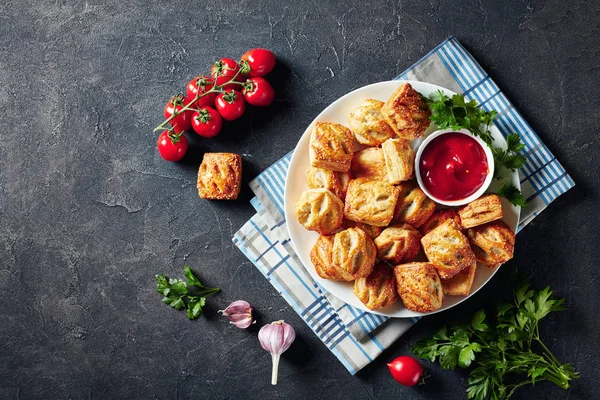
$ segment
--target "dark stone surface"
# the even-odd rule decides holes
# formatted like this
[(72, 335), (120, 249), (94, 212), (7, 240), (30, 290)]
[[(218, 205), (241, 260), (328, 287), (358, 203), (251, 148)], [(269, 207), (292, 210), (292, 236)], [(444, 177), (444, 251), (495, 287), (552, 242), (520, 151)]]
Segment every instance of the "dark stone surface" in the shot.
[[(246, 182), (291, 149), (307, 125), (330, 102), (359, 86), (392, 78), (452, 33), (470, 50), (512, 100), (573, 177), (578, 186), (559, 199), (519, 235), (514, 264), (538, 286), (549, 285), (568, 301), (569, 311), (552, 316), (543, 326), (543, 336), (560, 360), (571, 361), (583, 376), (568, 393), (546, 383), (520, 390), (515, 398), (586, 399), (598, 397), (599, 317), (598, 165), (599, 75), (600, 71), (599, 6), (597, 2), (492, 1), (306, 2), (239, 1), (219, 2), (145, 1), (9, 1), (0, 3), (0, 119), (3, 130), (0, 150), (0, 399), (57, 398), (147, 399), (158, 398), (463, 398), (467, 374), (431, 368), (429, 384), (412, 390), (392, 382), (384, 362), (407, 352), (415, 341), (441, 324), (508, 295), (507, 267), (483, 290), (454, 310), (422, 320), (373, 364), (353, 378), (231, 242), (233, 234), (253, 213), (247, 186), (238, 202), (209, 202), (198, 199), (195, 188), (196, 171), (203, 151), (225, 150), (244, 154)], [(157, 155), (152, 128), (160, 122), (165, 101), (221, 55), (235, 58), (255, 45), (271, 48), (280, 60), (272, 79), (278, 93), (275, 106), (253, 111), (213, 140), (191, 139), (193, 149), (183, 163), (166, 163)], [(229, 326), (215, 311), (242, 297), (255, 306), (260, 324), (283, 318), (297, 328), (298, 339), (281, 364), (279, 386), (270, 386), (271, 360), (256, 341), (256, 330), (242, 331)], [(210, 299), (206, 316), (195, 322), (161, 304), (153, 285), (156, 272), (180, 277), (184, 263), (190, 264), (205, 282), (222, 287), (222, 293)]]

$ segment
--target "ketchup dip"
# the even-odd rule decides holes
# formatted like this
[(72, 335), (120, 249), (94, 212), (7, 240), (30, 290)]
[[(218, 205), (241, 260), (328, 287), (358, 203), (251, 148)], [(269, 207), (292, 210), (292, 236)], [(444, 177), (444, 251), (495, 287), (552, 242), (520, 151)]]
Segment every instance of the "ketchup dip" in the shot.
[(486, 154), (481, 145), (473, 138), (466, 134), (455, 132), (451, 132), (437, 137), (427, 144), (420, 158), (420, 174), (423, 184), (432, 196), (444, 201), (452, 201), (465, 199), (477, 191), (483, 185), (489, 170)]

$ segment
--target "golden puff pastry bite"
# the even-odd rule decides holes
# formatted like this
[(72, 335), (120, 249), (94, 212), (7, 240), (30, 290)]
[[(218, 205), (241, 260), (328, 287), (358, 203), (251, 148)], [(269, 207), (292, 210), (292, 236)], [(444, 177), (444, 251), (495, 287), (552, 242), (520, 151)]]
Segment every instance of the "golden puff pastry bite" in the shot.
[(381, 113), (381, 109), (385, 102), (373, 99), (367, 99), (364, 103), (352, 112), (350, 114), (348, 119), (349, 125), (355, 137), (357, 142), (367, 146), (377, 146), (395, 135), (394, 131), (384, 119)]
[(433, 264), (422, 262), (416, 262), (398, 265), (394, 268), (394, 272), (396, 279), (397, 291), (404, 304), (407, 309), (418, 312), (429, 312), (434, 311), (440, 308), (443, 301), (444, 295), (439, 275)]
[(353, 221), (381, 227), (389, 225), (390, 221), (392, 220), (399, 192), (398, 188), (383, 181), (373, 181), (366, 178), (351, 179), (346, 197), (344, 213), (345, 218)]
[(407, 224), (391, 226), (383, 230), (381, 234), (374, 241), (377, 248), (378, 259), (389, 262), (393, 264), (398, 264), (403, 261), (408, 261), (413, 259), (419, 254), (421, 247), (420, 241), (422, 236), (415, 228)]
[(344, 280), (349, 281), (368, 276), (374, 267), (376, 256), (376, 248), (371, 238), (369, 238), (363, 230), (356, 228), (349, 228), (335, 234), (332, 252), (332, 259), (334, 268), (340, 273)]
[(415, 181), (403, 182), (397, 186), (400, 192), (394, 213), (394, 223), (407, 223), (417, 228), (424, 224), (434, 212), (436, 207), (434, 202), (426, 196), (424, 192), (420, 189)]
[(475, 256), (467, 238), (461, 231), (461, 227), (453, 219), (449, 219), (422, 237), (421, 241), (425, 253), (428, 259), (437, 269), (441, 279), (450, 279), (462, 270), (473, 264), (476, 260)]
[(489, 223), (468, 229), (467, 233), (470, 240), (477, 259), (489, 268), (495, 268), (508, 261), (514, 256), (515, 233), (503, 221), (498, 220)]
[(340, 184), (341, 194), (340, 198), (343, 200), (345, 199), (350, 180), (352, 180), (352, 176), (350, 172), (336, 172), (337, 177)]
[(343, 276), (339, 273), (337, 269), (333, 267), (332, 258), (332, 252), (334, 239), (334, 235), (320, 235), (312, 249), (310, 255), (311, 261), (317, 273), (321, 278), (339, 281), (345, 280)]
[(323, 235), (332, 233), (342, 226), (343, 213), (344, 203), (332, 192), (324, 188), (308, 189), (302, 193), (295, 206), (295, 212), (299, 221), (306, 229), (316, 231)]
[(459, 296), (468, 296), (470, 292), (475, 276), (477, 267), (477, 261), (468, 267), (464, 269), (457, 274), (453, 277), (447, 280), (441, 280), (444, 295)]
[(333, 171), (346, 172), (349, 170), (354, 150), (354, 138), (352, 132), (346, 127), (340, 124), (325, 122), (317, 122), (311, 134), (309, 152), (311, 164), (314, 167), (328, 169)]
[(502, 219), (503, 215), (503, 211), (500, 198), (495, 194), (487, 194), (468, 204), (459, 210), (458, 213), (460, 217), (462, 227), (466, 229), (481, 225), (496, 220)]
[(402, 138), (410, 141), (422, 136), (430, 124), (430, 118), (431, 112), (428, 106), (422, 98), (421, 94), (412, 88), (409, 83), (403, 84), (394, 92), (381, 109), (381, 113), (385, 120), (391, 127), (399, 138)]
[(387, 179), (390, 183), (395, 184), (412, 179), (415, 159), (415, 154), (408, 141), (403, 139), (389, 139), (382, 144), (382, 151), (384, 156)]
[(387, 306), (394, 303), (398, 298), (396, 287), (395, 276), (391, 267), (384, 263), (377, 263), (374, 267), (370, 274), (366, 277), (356, 279), (354, 286), (354, 293), (363, 304), (368, 308), (372, 310), (376, 310)]
[(325, 169), (313, 167), (310, 167), (307, 172), (306, 177), (309, 188), (313, 189), (320, 188), (324, 188), (329, 190), (341, 199), (343, 196), (342, 186), (341, 186), (337, 172)]
[(436, 210), (419, 229), (422, 235), (425, 235), (447, 220), (452, 218), (456, 223), (460, 225), (461, 221), (459, 216), (457, 212), (453, 209), (447, 209), (443, 210)]
[(383, 229), (382, 227), (379, 227), (349, 220), (344, 218), (342, 225), (344, 229), (352, 227), (356, 227), (363, 230), (371, 239), (374, 239), (380, 235)]
[(242, 168), (242, 160), (240, 155), (232, 153), (205, 153), (201, 164), (199, 168), (197, 183), (198, 194), (201, 198), (215, 200), (233, 200), (237, 199), (241, 188)]
[(356, 152), (352, 159), (350, 170), (354, 178), (367, 178), (373, 180), (387, 180), (386, 167), (383, 151), (381, 148), (366, 148), (366, 149)]

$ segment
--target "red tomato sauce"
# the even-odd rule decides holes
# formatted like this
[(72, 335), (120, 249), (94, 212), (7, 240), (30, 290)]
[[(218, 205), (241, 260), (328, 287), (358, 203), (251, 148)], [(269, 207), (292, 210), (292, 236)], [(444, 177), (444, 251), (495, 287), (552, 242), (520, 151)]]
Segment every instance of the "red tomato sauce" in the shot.
[(440, 136), (432, 140), (423, 151), (420, 161), (420, 173), (423, 184), (431, 195), (441, 200), (447, 201), (460, 200), (466, 198), (474, 193), (482, 186), (489, 171), (486, 155), (483, 148), (476, 140), (469, 136), (458, 132), (451, 132)]

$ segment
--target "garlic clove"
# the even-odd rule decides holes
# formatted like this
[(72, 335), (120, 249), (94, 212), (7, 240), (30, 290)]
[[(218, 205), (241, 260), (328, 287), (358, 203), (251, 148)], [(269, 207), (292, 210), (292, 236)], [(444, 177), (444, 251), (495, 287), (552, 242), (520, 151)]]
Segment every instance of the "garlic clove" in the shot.
[(231, 324), (241, 329), (247, 328), (256, 321), (252, 321), (252, 309), (249, 303), (243, 300), (237, 300), (232, 303), (224, 310), (219, 310), (219, 312), (228, 317)]

